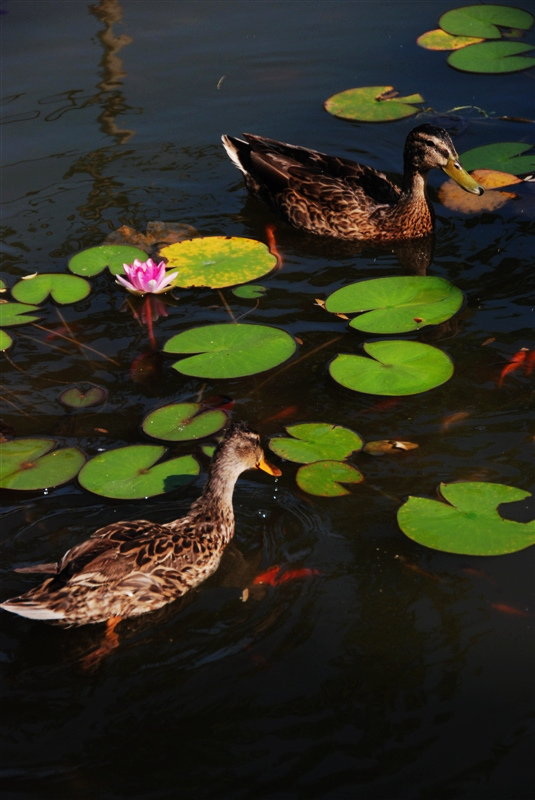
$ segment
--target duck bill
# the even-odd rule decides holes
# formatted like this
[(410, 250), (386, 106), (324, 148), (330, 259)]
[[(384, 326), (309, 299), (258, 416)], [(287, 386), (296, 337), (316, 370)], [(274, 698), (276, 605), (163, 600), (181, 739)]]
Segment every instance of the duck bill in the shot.
[(269, 464), (265, 459), (263, 455), (257, 464), (256, 463), (256, 468), (264, 471), (273, 476), (279, 476), (282, 474), (281, 470), (274, 466)]
[(443, 171), (466, 191), (478, 195), (482, 195), (484, 190), (466, 170), (461, 165), (459, 161), (451, 157), (450, 157), (445, 167), (443, 167)]

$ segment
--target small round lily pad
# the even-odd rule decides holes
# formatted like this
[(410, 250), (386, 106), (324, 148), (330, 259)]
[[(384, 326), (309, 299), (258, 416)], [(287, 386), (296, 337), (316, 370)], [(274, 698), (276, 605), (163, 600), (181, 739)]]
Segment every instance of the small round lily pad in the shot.
[(0, 330), (0, 351), (3, 351), (7, 349), (11, 346), (13, 342), (12, 338), (6, 331)]
[[(0, 303), (0, 326), (4, 327), (29, 323), (39, 319), (39, 316), (35, 313), (41, 310), (34, 305), (32, 305), (9, 301), (4, 303)], [(33, 315), (27, 316), (25, 315), (33, 313)]]
[(439, 19), (439, 24), (442, 29), (451, 34), (482, 37), (486, 39), (497, 39), (501, 37), (500, 27), (523, 30), (529, 30), (533, 24), (534, 18), (530, 13), (522, 9), (504, 5), (486, 4), (475, 4), (446, 11)]
[(442, 278), (431, 276), (408, 276), (404, 277), (385, 277), (357, 282), (336, 291), (327, 298), (326, 309), (333, 313), (347, 313), (364, 312), (350, 322), (351, 327), (370, 333), (399, 333), (417, 330), (425, 326), (444, 322), (456, 313), (463, 303), (463, 293), (456, 287)]
[(368, 86), (345, 90), (332, 96), (325, 101), (324, 106), (327, 111), (337, 117), (345, 119), (372, 122), (391, 121), (411, 116), (422, 110), (416, 104), (424, 102), (424, 98), (419, 94), (413, 94), (406, 96), (399, 96), (392, 86)]
[(235, 378), (258, 373), (279, 365), (295, 353), (296, 343), (288, 333), (277, 328), (262, 325), (237, 323), (239, 324), (216, 324), (192, 328), (176, 335), (165, 343), (163, 351), (169, 353), (196, 354), (175, 363), (173, 367), (182, 374), (203, 378)]
[(94, 385), (89, 385), (85, 390), (77, 386), (64, 390), (59, 397), (60, 402), (69, 407), (78, 409), (90, 407), (105, 402), (107, 395), (107, 390), (102, 387)]
[(43, 273), (22, 279), (12, 288), (12, 295), (18, 301), (24, 303), (38, 304), (42, 302), (50, 295), (54, 301), (62, 305), (74, 303), (86, 298), (92, 289), (90, 283), (83, 278), (69, 274)]
[(75, 447), (64, 448), (53, 450), (58, 443), (55, 439), (37, 438), (20, 438), (0, 443), (0, 487), (4, 488), (27, 491), (48, 489), (61, 485), (74, 478), (78, 473), (85, 461), (85, 456), (82, 451)]
[(353, 484), (362, 482), (364, 479), (361, 473), (353, 466), (345, 462), (330, 460), (312, 462), (300, 467), (296, 475), (296, 482), (303, 491), (316, 496), (333, 497), (344, 496), (350, 492), (342, 484)]
[(214, 288), (219, 288), (241, 284), (258, 279), (274, 269), (277, 263), (276, 257), (272, 255), (266, 245), (256, 240), (240, 237), (214, 236), (216, 237), (201, 237), (174, 243), (161, 249), (159, 254), (167, 260), (167, 267), (179, 269), (175, 285), (184, 288), (203, 286)]
[(273, 437), (269, 443), (270, 449), (279, 456), (288, 460), (300, 463), (310, 463), (316, 461), (329, 461), (333, 460), (340, 461), (362, 448), (363, 442), (360, 436), (350, 429), (337, 425), (326, 423), (305, 423), (287, 426), (286, 430), (290, 437)]
[(500, 555), (521, 550), (535, 543), (535, 521), (521, 523), (505, 519), (498, 512), (497, 507), (503, 503), (510, 503), (531, 497), (529, 492), (502, 484), (481, 482), (460, 482), (440, 485), (440, 494), (446, 502), (412, 496), (399, 508), (397, 517), (400, 528), (407, 536), (422, 545), (442, 551), (467, 555)]
[(533, 50), (533, 45), (525, 43), (497, 40), (492, 40), (470, 46), (450, 53), (447, 60), (449, 65), (458, 70), (465, 72), (491, 74), (501, 74), (517, 72), (528, 69), (535, 65), (535, 57), (522, 55)]
[(148, 435), (154, 438), (169, 441), (184, 441), (202, 438), (213, 434), (223, 428), (228, 419), (226, 413), (220, 409), (209, 410), (201, 413), (203, 406), (198, 403), (175, 403), (158, 408), (146, 416), (142, 424), (143, 431)]
[(191, 482), (199, 473), (199, 463), (190, 455), (175, 458), (156, 464), (164, 455), (167, 448), (157, 445), (131, 445), (99, 454), (86, 463), (79, 475), (79, 482), (85, 489), (99, 495), (116, 499), (140, 499), (170, 492)]
[(453, 364), (450, 358), (442, 351), (430, 345), (418, 342), (399, 340), (388, 340), (364, 344), (363, 348), (372, 358), (349, 354), (340, 354), (331, 362), (329, 370), (334, 380), (349, 389), (365, 393), (393, 396), (415, 394), (429, 390), (446, 382), (453, 374)]
[(73, 256), (68, 263), (69, 270), (76, 275), (89, 277), (100, 274), (107, 266), (112, 275), (123, 274), (123, 264), (131, 264), (137, 259), (143, 262), (147, 261), (148, 255), (138, 248), (127, 245), (102, 245), (81, 251)]

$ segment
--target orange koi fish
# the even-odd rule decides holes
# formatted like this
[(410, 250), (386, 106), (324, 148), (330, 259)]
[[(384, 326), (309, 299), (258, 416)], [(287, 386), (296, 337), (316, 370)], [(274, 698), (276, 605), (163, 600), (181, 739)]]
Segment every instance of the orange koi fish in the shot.
[(505, 376), (514, 371), (524, 364), (528, 350), (529, 349), (524, 347), (511, 357), (508, 363), (502, 370), (498, 382), (498, 388), (501, 388)]
[(281, 571), (281, 566), (275, 566), (256, 576), (252, 585), (266, 584), (272, 586), (277, 586), (283, 583), (312, 576), (321, 574), (318, 570), (306, 568), (291, 569), (279, 574)]

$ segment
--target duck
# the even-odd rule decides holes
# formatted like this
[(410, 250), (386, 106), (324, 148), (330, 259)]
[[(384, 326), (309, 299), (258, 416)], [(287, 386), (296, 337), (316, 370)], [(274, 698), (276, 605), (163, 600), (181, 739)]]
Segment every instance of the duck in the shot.
[(162, 524), (145, 520), (121, 521), (99, 529), (83, 542), (69, 549), (58, 563), (37, 564), (17, 570), (23, 572), (52, 573), (40, 585), (19, 596), (7, 600), (0, 604), (4, 610), (29, 618), (65, 627), (80, 626), (95, 623), (106, 623), (106, 637), (113, 637), (115, 627), (122, 619), (137, 616), (158, 609), (183, 595), (207, 579), (218, 568), (224, 549), (234, 535), (235, 525), (232, 497), (237, 478), (246, 470), (256, 468), (278, 477), (282, 471), (266, 461), (259, 436), (241, 421), (230, 425), (214, 452), (203, 491), (184, 517)]
[(430, 124), (423, 124), (410, 131), (405, 142), (403, 180), (401, 188), (390, 181), (385, 174), (370, 167), (345, 158), (327, 155), (317, 151), (250, 134), (243, 134), (246, 141), (226, 135), (222, 136), (223, 145), (232, 162), (244, 175), (246, 187), (252, 194), (272, 207), (280, 217), (295, 227), (313, 234), (347, 240), (377, 242), (399, 241), (427, 236), (434, 230), (434, 212), (426, 191), (428, 172), (433, 168), (441, 169), (468, 192), (481, 196), (484, 190), (462, 166), (449, 133), (443, 129)]

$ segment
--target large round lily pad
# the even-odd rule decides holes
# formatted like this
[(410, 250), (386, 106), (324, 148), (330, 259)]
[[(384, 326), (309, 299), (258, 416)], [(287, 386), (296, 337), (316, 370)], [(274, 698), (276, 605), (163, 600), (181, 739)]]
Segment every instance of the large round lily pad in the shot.
[(448, 64), (458, 70), (466, 72), (490, 74), (500, 74), (516, 72), (528, 69), (535, 65), (535, 58), (522, 55), (534, 49), (533, 45), (517, 42), (497, 40), (498, 41), (487, 41), (454, 51), (447, 57)]
[(463, 482), (440, 485), (440, 493), (446, 502), (411, 496), (398, 511), (397, 519), (401, 530), (410, 538), (422, 545), (442, 551), (468, 555), (500, 555), (521, 550), (535, 543), (535, 521), (520, 523), (502, 518), (496, 509), (500, 504), (522, 500), (531, 496), (529, 492), (501, 484), (480, 482)]
[(176, 268), (180, 271), (174, 285), (181, 287), (207, 286), (213, 288), (220, 288), (249, 282), (264, 276), (276, 266), (277, 260), (265, 244), (248, 238), (217, 236), (213, 237), (201, 237), (174, 243), (161, 249), (159, 254), (168, 261), (166, 266)]
[(290, 437), (275, 437), (270, 440), (269, 445), (270, 449), (279, 456), (288, 460), (300, 463), (309, 463), (322, 460), (344, 460), (352, 453), (361, 449), (363, 442), (359, 435), (350, 429), (337, 425), (326, 423), (305, 423), (287, 426), (286, 430)]
[(390, 340), (363, 344), (364, 349), (372, 358), (357, 355), (341, 354), (335, 357), (329, 368), (331, 375), (338, 383), (352, 390), (366, 393), (393, 396), (415, 394), (429, 390), (449, 380), (453, 373), (453, 365), (449, 357), (442, 351), (430, 345), (418, 342), (398, 340)]
[[(34, 313), (41, 310), (33, 305), (26, 304), (8, 301), (0, 304), (0, 326), (4, 327), (29, 323), (40, 318)], [(32, 316), (25, 316), (31, 313), (33, 312)]]
[(193, 328), (178, 334), (165, 343), (163, 350), (169, 353), (196, 354), (177, 362), (172, 366), (182, 374), (204, 378), (235, 378), (258, 373), (276, 366), (288, 359), (296, 350), (296, 343), (288, 333), (276, 328), (262, 325), (237, 323), (239, 324), (216, 324)]
[(92, 289), (89, 282), (78, 276), (67, 274), (44, 273), (28, 277), (18, 282), (12, 289), (12, 295), (18, 302), (35, 304), (42, 303), (50, 294), (54, 301), (63, 305), (77, 302), (87, 297)]
[(137, 259), (143, 262), (147, 261), (148, 255), (139, 248), (127, 245), (102, 245), (81, 251), (73, 256), (68, 263), (68, 267), (71, 272), (77, 275), (90, 277), (99, 274), (107, 267), (113, 275), (121, 274), (123, 270), (123, 264), (131, 264)]
[(402, 97), (398, 95), (393, 86), (368, 86), (350, 89), (337, 93), (326, 100), (324, 106), (327, 111), (335, 116), (345, 119), (372, 122), (391, 121), (411, 116), (422, 110), (415, 104), (424, 102), (424, 98), (419, 94), (414, 94)]
[(458, 8), (445, 12), (439, 19), (439, 26), (449, 34), (482, 37), (486, 39), (498, 39), (502, 36), (499, 27), (523, 30), (529, 30), (533, 24), (534, 18), (528, 11), (509, 6), (489, 4), (476, 4)]
[(348, 313), (365, 312), (350, 322), (351, 327), (370, 333), (400, 333), (419, 329), (427, 325), (438, 324), (448, 319), (459, 310), (463, 301), (463, 294), (458, 288), (442, 278), (429, 276), (412, 276), (410, 277), (385, 277), (357, 282), (336, 291), (327, 298), (326, 309), (333, 313)]
[(57, 440), (41, 438), (21, 438), (0, 443), (0, 487), (4, 488), (29, 491), (53, 488), (73, 479), (78, 473), (85, 461), (85, 456), (82, 451), (75, 447), (53, 449), (57, 444)]
[(208, 410), (200, 413), (203, 406), (198, 403), (175, 403), (158, 408), (147, 415), (143, 421), (142, 428), (146, 434), (154, 438), (169, 441), (183, 441), (202, 438), (210, 435), (220, 430), (226, 423), (228, 418), (225, 412), (220, 409)]
[(528, 155), (521, 155), (533, 149), (533, 145), (523, 142), (499, 142), (470, 149), (462, 154), (462, 162), (465, 169), (471, 172), (478, 169), (493, 170), (500, 172), (510, 173), (514, 175), (521, 175), (535, 170), (535, 153)]
[(101, 453), (86, 463), (79, 475), (79, 482), (87, 490), (102, 496), (118, 499), (137, 499), (167, 493), (190, 483), (199, 473), (199, 465), (193, 456), (188, 455), (157, 463), (166, 452), (166, 448), (158, 445), (132, 445)]
[(342, 485), (359, 483), (364, 480), (362, 474), (352, 465), (344, 462), (332, 460), (323, 460), (301, 466), (296, 475), (296, 481), (299, 487), (304, 491), (315, 496), (334, 497), (347, 495), (349, 491)]

